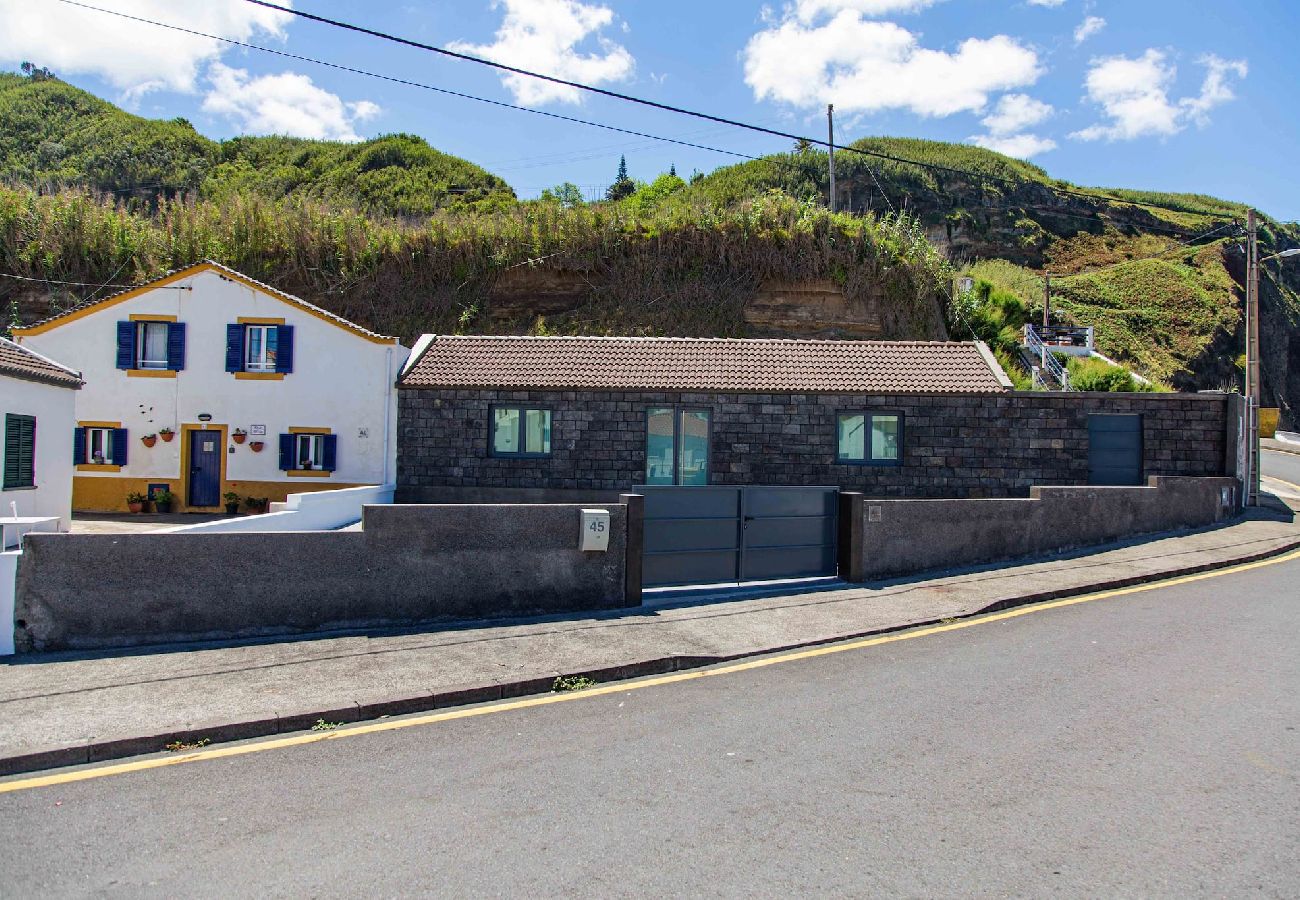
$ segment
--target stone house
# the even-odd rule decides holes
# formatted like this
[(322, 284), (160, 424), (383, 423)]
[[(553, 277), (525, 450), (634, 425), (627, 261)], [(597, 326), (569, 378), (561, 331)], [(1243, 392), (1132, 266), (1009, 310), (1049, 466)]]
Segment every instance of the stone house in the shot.
[(737, 339), (445, 336), (422, 337), (399, 379), (397, 500), (401, 502), (608, 499), (639, 486), (818, 485), (882, 496), (950, 498), (1026, 496), (1034, 485), (1141, 484), (1154, 475), (1219, 476), (1231, 471), (1235, 430), (1228, 397), (1221, 394), (1111, 394), (1016, 392), (986, 346), (979, 343)]

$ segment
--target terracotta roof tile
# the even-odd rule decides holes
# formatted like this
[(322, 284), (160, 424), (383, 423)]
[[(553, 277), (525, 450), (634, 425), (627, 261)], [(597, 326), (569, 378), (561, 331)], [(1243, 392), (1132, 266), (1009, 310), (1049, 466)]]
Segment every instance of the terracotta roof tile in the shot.
[(4, 338), (0, 338), (0, 375), (72, 388), (80, 388), (83, 382), (79, 374), (27, 348)]
[(683, 338), (434, 336), (423, 354), (406, 369), (398, 384), (405, 388), (472, 388), (723, 391), (749, 392), (934, 393), (993, 393), (1010, 389), (1010, 383), (986, 347), (978, 343)]

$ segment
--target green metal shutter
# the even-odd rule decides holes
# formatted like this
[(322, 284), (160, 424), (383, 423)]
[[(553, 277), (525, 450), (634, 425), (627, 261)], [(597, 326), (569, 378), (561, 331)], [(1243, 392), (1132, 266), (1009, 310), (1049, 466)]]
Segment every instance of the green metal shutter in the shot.
[(5, 489), (34, 487), (35, 425), (35, 417), (15, 414), (6, 414), (5, 421), (3, 483)]

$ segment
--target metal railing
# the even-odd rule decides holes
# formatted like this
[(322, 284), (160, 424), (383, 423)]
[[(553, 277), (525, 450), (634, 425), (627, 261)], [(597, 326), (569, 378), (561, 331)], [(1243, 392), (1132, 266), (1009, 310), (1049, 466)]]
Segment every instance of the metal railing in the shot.
[[(1024, 327), (1024, 344), (1027, 349), (1040, 358), (1042, 369), (1047, 371), (1057, 381), (1060, 390), (1070, 390), (1069, 377), (1066, 367), (1054, 356), (1050, 347), (1044, 343), (1033, 325), (1027, 324)], [(1047, 388), (1046, 382), (1036, 372), (1035, 379), (1035, 384)]]

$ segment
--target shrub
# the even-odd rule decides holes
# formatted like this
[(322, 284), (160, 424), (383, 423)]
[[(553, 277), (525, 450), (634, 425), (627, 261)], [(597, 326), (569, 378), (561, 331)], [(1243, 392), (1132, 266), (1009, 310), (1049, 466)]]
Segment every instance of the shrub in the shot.
[(1072, 388), (1080, 391), (1103, 392), (1132, 392), (1140, 390), (1139, 384), (1128, 370), (1095, 358), (1071, 359), (1068, 365), (1068, 372)]

